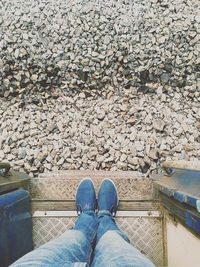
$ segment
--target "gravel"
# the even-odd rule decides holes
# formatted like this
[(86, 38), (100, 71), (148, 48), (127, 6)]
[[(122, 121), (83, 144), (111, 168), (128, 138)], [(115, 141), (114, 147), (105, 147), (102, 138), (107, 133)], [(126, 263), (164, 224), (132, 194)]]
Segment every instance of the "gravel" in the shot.
[(200, 73), (200, 9), (198, 0), (170, 0), (166, 2), (155, 0), (130, 1), (96, 0), (76, 0), (72, 1), (58, 0), (56, 4), (49, 0), (42, 0), (38, 1), (32, 0), (3, 0), (0, 9), (0, 95), (7, 98), (18, 95), (23, 99), (23, 95), (37, 94), (37, 92), (46, 91), (48, 95), (61, 88), (70, 94), (82, 91), (89, 94), (96, 89), (101, 94), (106, 91), (122, 92), (124, 87), (128, 89), (134, 87), (144, 93), (155, 92), (156, 86), (151, 87), (149, 83), (155, 84), (160, 83), (167, 92), (169, 86), (175, 90), (180, 87), (183, 92), (190, 90), (191, 97), (195, 95), (196, 90), (200, 90), (199, 85)]
[[(181, 96), (174, 101), (175, 94), (173, 91), (163, 99), (161, 94), (152, 94), (135, 93), (130, 89), (124, 89), (123, 94), (106, 97), (92, 96), (83, 98), (82, 93), (70, 97), (63, 93), (56, 99), (51, 98), (47, 99), (41, 94), (37, 105), (31, 102), (22, 107), (18, 98), (12, 98), (10, 102), (0, 98), (1, 111), (0, 146), (0, 161), (9, 161), (14, 169), (27, 172), (32, 176), (36, 176), (41, 172), (72, 169), (83, 170), (87, 169), (122, 170), (137, 170), (148, 175), (156, 172), (162, 161), (167, 160), (200, 160), (200, 119), (199, 98), (192, 99), (188, 96)], [(129, 121), (134, 116), (134, 120)]]
[(200, 151), (200, 104), (200, 9), (198, 0), (171, 0), (167, 1), (151, 0), (132, 1), (124, 0), (90, 1), (76, 0), (72, 1), (60, 0), (55, 2), (44, 0), (2, 0), (0, 7), (0, 112), (1, 119), (0, 134), (0, 160), (10, 162), (15, 169), (28, 172), (32, 176), (37, 176), (39, 172), (63, 169), (75, 169), (138, 170), (148, 175), (157, 170), (161, 161), (181, 159), (192, 160), (199, 159)]

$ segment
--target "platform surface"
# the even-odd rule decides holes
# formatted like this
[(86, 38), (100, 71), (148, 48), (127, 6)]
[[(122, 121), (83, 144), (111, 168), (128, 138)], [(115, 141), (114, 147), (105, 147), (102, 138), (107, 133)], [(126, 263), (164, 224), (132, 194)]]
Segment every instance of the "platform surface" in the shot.
[(119, 211), (116, 221), (119, 226), (128, 236), (132, 244), (153, 261), (158, 266), (163, 266), (164, 258), (163, 223), (163, 219), (159, 204), (155, 199), (152, 180), (146, 178), (138, 173), (134, 172), (85, 171), (73, 171), (62, 171), (55, 173), (42, 174), (37, 178), (32, 178), (30, 188), (32, 201), (33, 223), (33, 230), (34, 246), (37, 247), (45, 243), (61, 234), (68, 229), (72, 228), (77, 217), (75, 211), (75, 193), (78, 185), (83, 178), (89, 177), (93, 179), (97, 193), (101, 182), (106, 177), (112, 179), (115, 183), (118, 189), (120, 202)]
[(105, 178), (109, 178), (113, 180), (117, 186), (120, 200), (150, 200), (154, 198), (153, 185), (152, 180), (146, 178), (137, 172), (127, 171), (119, 171), (115, 172), (105, 171), (82, 171), (71, 170), (67, 171), (52, 172), (44, 174), (40, 174), (38, 178), (31, 179), (31, 192), (32, 198), (37, 199), (45, 199), (64, 200), (62, 199), (75, 200), (75, 195), (76, 189), (82, 178), (90, 177), (94, 182), (96, 190), (97, 192), (101, 182)]

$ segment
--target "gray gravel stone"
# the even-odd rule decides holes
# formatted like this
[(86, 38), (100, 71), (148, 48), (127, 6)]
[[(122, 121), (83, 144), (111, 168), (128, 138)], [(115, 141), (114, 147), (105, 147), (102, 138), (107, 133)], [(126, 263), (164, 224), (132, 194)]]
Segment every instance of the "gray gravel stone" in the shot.
[(25, 158), (26, 156), (26, 149), (24, 148), (20, 149), (19, 148), (18, 157), (20, 160)]
[(4, 159), (4, 151), (2, 150), (0, 150), (0, 158), (1, 160)]
[(64, 158), (60, 158), (60, 159), (57, 163), (57, 165), (63, 165), (63, 164), (65, 160)]
[(167, 73), (163, 73), (160, 78), (162, 82), (167, 83), (169, 81), (170, 77), (171, 76)]
[(162, 131), (165, 125), (165, 122), (164, 121), (160, 119), (157, 119), (153, 121), (153, 125), (154, 129), (159, 130), (157, 131)]

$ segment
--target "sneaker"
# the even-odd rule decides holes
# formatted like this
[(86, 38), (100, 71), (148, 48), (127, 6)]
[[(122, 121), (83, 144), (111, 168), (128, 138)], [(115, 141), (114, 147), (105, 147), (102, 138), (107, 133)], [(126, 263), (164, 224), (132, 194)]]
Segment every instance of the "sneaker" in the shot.
[(118, 194), (117, 189), (113, 181), (107, 178), (102, 181), (98, 195), (98, 207), (99, 211), (107, 210), (108, 211), (111, 213), (113, 217), (116, 215), (118, 204)]
[(76, 206), (78, 215), (79, 215), (83, 212), (88, 211), (95, 211), (97, 206), (96, 195), (94, 186), (93, 182), (90, 178), (86, 178), (82, 180), (79, 185), (76, 192)]

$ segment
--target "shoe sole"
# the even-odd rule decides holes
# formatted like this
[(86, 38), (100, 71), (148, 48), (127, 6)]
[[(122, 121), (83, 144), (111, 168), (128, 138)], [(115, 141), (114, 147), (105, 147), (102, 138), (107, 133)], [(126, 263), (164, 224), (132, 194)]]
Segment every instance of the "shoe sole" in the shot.
[(119, 197), (117, 188), (115, 184), (112, 180), (108, 178), (104, 178), (100, 185), (100, 188), (102, 184), (105, 180), (109, 180), (113, 185), (117, 193), (117, 208), (119, 205)]

